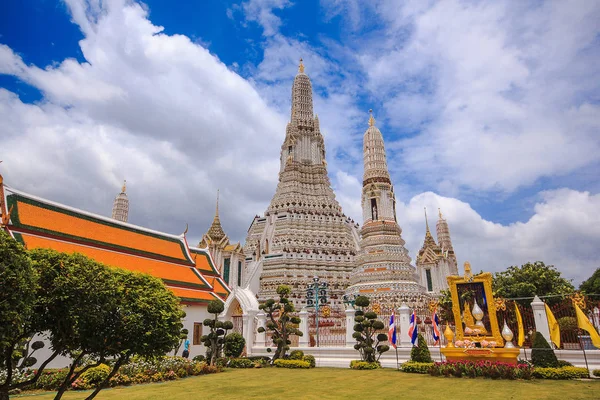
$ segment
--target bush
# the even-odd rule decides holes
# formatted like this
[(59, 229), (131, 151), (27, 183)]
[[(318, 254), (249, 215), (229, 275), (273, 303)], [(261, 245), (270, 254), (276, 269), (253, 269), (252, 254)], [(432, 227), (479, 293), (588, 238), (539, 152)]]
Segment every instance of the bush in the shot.
[(303, 351), (299, 350), (294, 350), (290, 352), (289, 359), (294, 360), (302, 360), (304, 356), (304, 355)]
[(596, 369), (592, 371), (593, 376), (600, 377), (600, 369)]
[(559, 380), (574, 379), (589, 378), (588, 372), (586, 368), (571, 367), (567, 367), (557, 368), (545, 368), (537, 367), (533, 369), (533, 374), (534, 378)]
[(567, 361), (563, 360), (558, 360), (558, 367), (572, 367), (573, 365), (573, 364)]
[(300, 360), (293, 360), (277, 359), (274, 363), (275, 366), (281, 368), (290, 368), (295, 369), (297, 368), (306, 369), (310, 368), (310, 363), (306, 361)]
[(410, 361), (421, 363), (432, 363), (433, 361), (430, 354), (427, 344), (424, 338), (421, 334), (418, 334), (418, 346), (411, 348), (411, 357)]
[(50, 390), (57, 390), (66, 377), (68, 371), (67, 369), (51, 370), (46, 369), (40, 376), (38, 380), (34, 386), (35, 389)]
[(363, 370), (369, 370), (381, 368), (381, 366), (379, 362), (370, 362), (358, 360), (352, 360), (350, 364), (350, 368), (352, 369)]
[(316, 361), (314, 356), (310, 355), (304, 355), (302, 360), (308, 362), (311, 368), (315, 368), (316, 366)]
[(489, 361), (445, 361), (447, 362), (435, 363), (430, 367), (429, 372), (432, 376), (438, 376), (469, 377), (473, 378), (480, 377), (495, 379), (531, 379), (533, 368), (527, 364), (519, 364), (515, 365), (506, 363)]
[(558, 318), (557, 322), (561, 331), (565, 331), (574, 330), (578, 329), (578, 326), (576, 317), (567, 316), (565, 317)]
[(254, 368), (255, 364), (255, 362), (247, 358), (231, 358), (229, 362), (228, 367), (233, 368)]
[(204, 362), (206, 361), (206, 357), (203, 355), (198, 355), (194, 357), (193, 358), (192, 360), (196, 362)]
[(403, 372), (412, 373), (425, 374), (429, 374), (429, 372), (434, 363), (425, 363), (409, 361), (402, 364), (401, 365), (401, 369)]
[(559, 365), (558, 360), (554, 352), (542, 334), (538, 332), (535, 332), (533, 338), (531, 359), (532, 363), (535, 367), (544, 368), (557, 368)]
[(109, 366), (105, 364), (100, 364), (98, 367), (91, 368), (86, 371), (77, 379), (81, 381), (83, 387), (90, 388), (95, 387), (105, 380), (108, 376), (111, 370)]
[(228, 357), (238, 358), (242, 353), (244, 349), (246, 343), (244, 337), (240, 333), (235, 332), (228, 334), (225, 338), (224, 350), (224, 354)]

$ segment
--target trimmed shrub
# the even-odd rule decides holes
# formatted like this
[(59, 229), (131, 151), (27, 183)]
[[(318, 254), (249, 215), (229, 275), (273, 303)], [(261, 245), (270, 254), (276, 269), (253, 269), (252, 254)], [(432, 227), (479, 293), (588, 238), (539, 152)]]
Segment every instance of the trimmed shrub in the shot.
[(431, 368), (434, 364), (433, 362), (431, 363), (425, 363), (409, 361), (402, 364), (401, 365), (401, 369), (403, 372), (412, 373), (425, 374), (429, 374)]
[(68, 370), (66, 369), (52, 370), (46, 369), (40, 376), (38, 380), (34, 386), (35, 389), (50, 390), (57, 390), (66, 377)]
[(572, 367), (573, 365), (573, 364), (567, 361), (563, 360), (558, 360), (558, 367)]
[(85, 386), (94, 387), (104, 381), (108, 376), (111, 370), (110, 366), (103, 364), (96, 367), (91, 368), (84, 372), (79, 378)]
[(381, 366), (379, 362), (370, 362), (358, 360), (352, 360), (350, 364), (350, 368), (352, 369), (363, 370), (369, 370), (381, 368)]
[(535, 367), (544, 368), (557, 368), (559, 364), (558, 360), (554, 352), (542, 334), (538, 332), (535, 332), (533, 337), (532, 348), (532, 352), (531, 359), (532, 363)]
[(194, 359), (191, 360), (198, 362), (204, 362), (206, 361), (206, 357), (203, 355), (198, 355), (192, 358)]
[(545, 368), (537, 367), (533, 369), (533, 375), (535, 378), (546, 379), (561, 380), (574, 379), (589, 378), (588, 372), (586, 368), (573, 367), (551, 368)]
[(244, 349), (246, 343), (244, 338), (241, 334), (236, 332), (232, 332), (225, 337), (224, 354), (228, 357), (238, 358), (242, 353)]
[(300, 360), (293, 360), (277, 359), (274, 363), (275, 366), (281, 368), (302, 369), (306, 369), (310, 368), (310, 366), (309, 362)]
[(424, 338), (421, 334), (418, 334), (418, 346), (411, 348), (411, 356), (410, 361), (421, 363), (432, 363), (433, 361), (430, 354), (427, 344)]
[(290, 352), (289, 359), (292, 360), (302, 360), (304, 356), (304, 355), (303, 351), (299, 350), (294, 350)]
[(600, 369), (596, 369), (592, 371), (593, 376), (600, 377)]
[(314, 356), (310, 355), (304, 355), (303, 357), (303, 361), (309, 362), (311, 368), (315, 368), (316, 366), (316, 361)]
[(255, 362), (247, 358), (231, 358), (229, 362), (228, 367), (233, 368), (254, 368), (255, 364)]
[(527, 364), (519, 364), (515, 365), (506, 363), (489, 361), (445, 361), (447, 362), (435, 363), (430, 368), (429, 372), (432, 376), (461, 377), (469, 377), (473, 378), (480, 377), (495, 379), (531, 379), (533, 368)]

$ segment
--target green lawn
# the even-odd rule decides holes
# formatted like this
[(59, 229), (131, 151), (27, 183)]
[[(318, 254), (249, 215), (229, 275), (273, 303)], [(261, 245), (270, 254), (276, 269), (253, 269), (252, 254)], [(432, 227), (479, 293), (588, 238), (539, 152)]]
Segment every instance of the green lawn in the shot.
[[(529, 400), (540, 399), (600, 399), (600, 380), (588, 381), (513, 381), (481, 379), (431, 377), (427, 375), (408, 374), (389, 369), (365, 371), (359, 371), (347, 369), (319, 368), (308, 370), (292, 370), (273, 368), (266, 369), (229, 370), (218, 374), (195, 377), (164, 383), (150, 384), (104, 390), (96, 398), (101, 399), (151, 400), (192, 399), (314, 399), (320, 400), (345, 398), (360, 399), (382, 399), (403, 398), (434, 399), (464, 399), (471, 398), (491, 400), (525, 399)], [(44, 400), (53, 398), (51, 393), (33, 395), (25, 395), (17, 397), (24, 400)], [(84, 399), (90, 392), (69, 392), (62, 398), (71, 399)]]

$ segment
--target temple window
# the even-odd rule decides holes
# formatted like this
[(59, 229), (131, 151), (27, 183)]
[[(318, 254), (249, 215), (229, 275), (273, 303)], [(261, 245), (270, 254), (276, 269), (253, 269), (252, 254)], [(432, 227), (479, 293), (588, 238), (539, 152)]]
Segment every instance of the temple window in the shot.
[(202, 344), (201, 340), (202, 334), (202, 323), (194, 323), (193, 330), (193, 345), (200, 345)]
[(431, 271), (430, 269), (426, 269), (427, 288), (428, 291), (433, 291), (432, 284), (432, 280)]
[(224, 259), (223, 278), (228, 286), (229, 285), (230, 265), (230, 258), (226, 258)]
[(241, 286), (242, 282), (242, 262), (240, 261), (238, 261), (237, 282), (237, 285), (240, 286)]

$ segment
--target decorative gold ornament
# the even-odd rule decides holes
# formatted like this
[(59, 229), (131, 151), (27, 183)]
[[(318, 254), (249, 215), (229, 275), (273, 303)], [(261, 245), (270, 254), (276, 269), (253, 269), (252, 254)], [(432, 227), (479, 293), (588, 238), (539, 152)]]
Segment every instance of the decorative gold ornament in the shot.
[(465, 261), (464, 266), (464, 280), (469, 282), (473, 280), (473, 275), (471, 269), (470, 263), (467, 261)]
[(372, 109), (370, 109), (369, 112), (370, 113), (369, 124), (370, 127), (375, 126), (375, 122), (376, 122), (372, 114)]
[(495, 298), (495, 304), (496, 310), (506, 311), (506, 300), (503, 298)]
[(454, 336), (454, 332), (451, 330), (450, 325), (446, 325), (446, 328), (444, 332), (444, 337), (445, 337), (447, 341), (447, 345), (446, 347), (452, 348), (454, 347), (453, 340)]
[(321, 312), (323, 317), (330, 317), (331, 313), (331, 309), (330, 306), (325, 306), (321, 308)]
[(372, 309), (375, 313), (380, 314), (381, 312), (381, 305), (379, 303), (375, 303), (374, 305), (373, 303)]
[(582, 295), (578, 292), (577, 292), (571, 296), (571, 301), (582, 309), (585, 309), (586, 307), (586, 301), (585, 296)]
[(299, 71), (299, 73), (304, 73), (305, 68), (303, 64), (303, 60), (304, 59), (300, 58)]
[(428, 308), (430, 312), (431, 312), (435, 311), (438, 307), (439, 305), (439, 301), (435, 300), (431, 300), (428, 305)]

